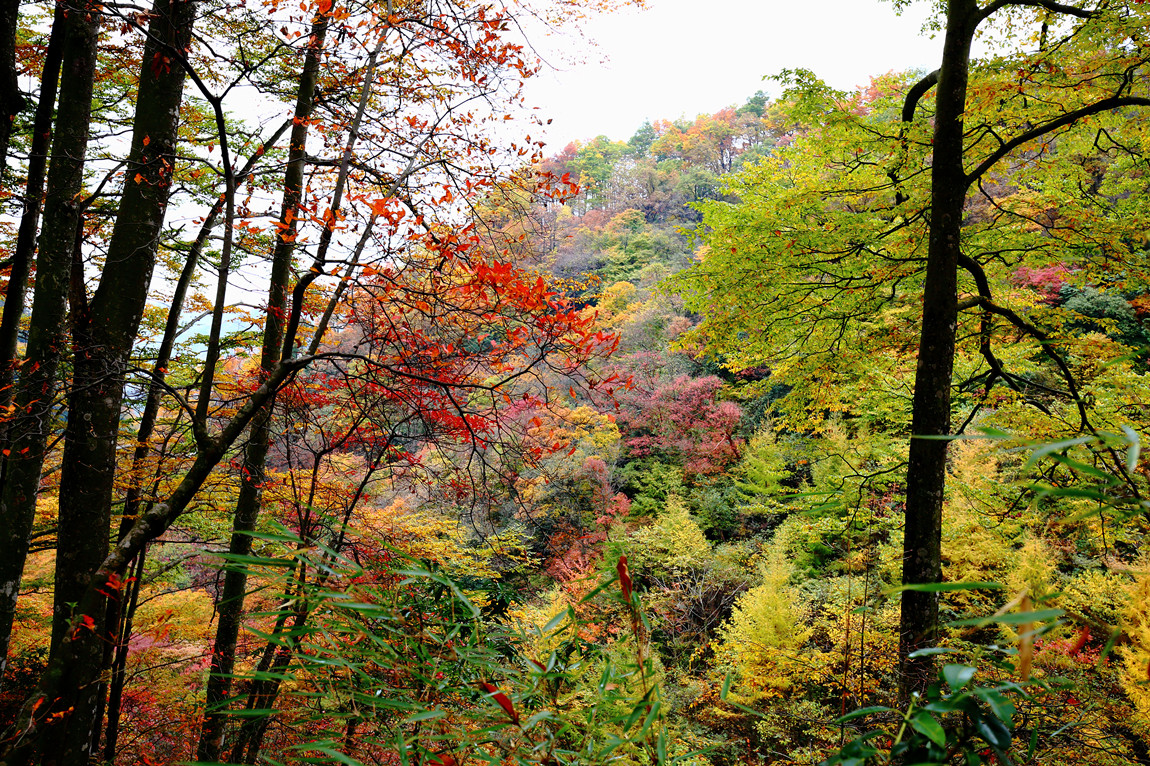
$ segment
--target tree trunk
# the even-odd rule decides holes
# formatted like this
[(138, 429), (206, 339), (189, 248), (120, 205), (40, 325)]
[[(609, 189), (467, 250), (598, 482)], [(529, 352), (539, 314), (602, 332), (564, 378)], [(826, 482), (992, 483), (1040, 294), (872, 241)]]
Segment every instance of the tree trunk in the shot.
[[(142, 317), (170, 191), (185, 73), (178, 59), (188, 47), (195, 16), (195, 0), (156, 0), (142, 59), (127, 176), (101, 279), (86, 319), (76, 327), (74, 373), (61, 474), (52, 645), (56, 654), (65, 635), (76, 630), (70, 650), (73, 662), (61, 685), (56, 707), (70, 713), (58, 718), (46, 750), (60, 763), (87, 763), (90, 754), (103, 654), (105, 611), (102, 604), (87, 612), (72, 611), (83, 598), (92, 575), (107, 556), (111, 522), (111, 506), (121, 402), (128, 358)], [(91, 620), (90, 630), (81, 626)]]
[(58, 124), (48, 176), (43, 235), (38, 260), (29, 337), (15, 399), (15, 413), (5, 445), (9, 452), (2, 469), (0, 496), (0, 642), (6, 666), (14, 610), (28, 548), (47, 440), (51, 431), (57, 387), (57, 367), (66, 342), (65, 327), (72, 257), (82, 212), (83, 162), (87, 149), (100, 17), (99, 4), (92, 0), (83, 11), (66, 13), (61, 31), (63, 76), (57, 113)]
[[(963, 125), (971, 41), (979, 19), (976, 0), (949, 0), (945, 42), (936, 93), (929, 244), (923, 303), (923, 317), (913, 400), (912, 431), (907, 479), (903, 561), (903, 584), (937, 583), (941, 581), (941, 529), (951, 405), (951, 381), (955, 349), (957, 313), (957, 275), (962, 221), (967, 185), (964, 169)], [(930, 657), (909, 658), (911, 652), (934, 645), (937, 637), (938, 593), (908, 590), (902, 592), (899, 654), (901, 666), (900, 697), (904, 699), (930, 682), (934, 670)]]
[(0, 181), (5, 176), (7, 155), (15, 117), (25, 106), (18, 84), (16, 65), (16, 33), (18, 25), (19, 0), (0, 0)]
[[(20, 323), (23, 313), (28, 279), (35, 249), (36, 236), (41, 212), (48, 151), (51, 142), (52, 124), (60, 72), (65, 22), (64, 5), (57, 6), (43, 64), (40, 95), (34, 118), (23, 206), (0, 325), (0, 409), (5, 409), (12, 401)], [(6, 432), (0, 428), (0, 442)]]
[(118, 741), (120, 716), (122, 707), (123, 691), (126, 681), (126, 668), (128, 651), (143, 573), (146, 554), (146, 548), (137, 555), (133, 581), (129, 585), (128, 602), (117, 631), (117, 637), (111, 669), (107, 707), (107, 721), (104, 740), (104, 761), (108, 764), (114, 763)]

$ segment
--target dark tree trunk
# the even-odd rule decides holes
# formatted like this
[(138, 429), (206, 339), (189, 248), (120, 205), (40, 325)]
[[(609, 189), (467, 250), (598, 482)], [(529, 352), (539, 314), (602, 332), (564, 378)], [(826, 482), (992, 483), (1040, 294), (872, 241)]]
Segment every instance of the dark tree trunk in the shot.
[[(147, 456), (163, 393), (163, 383), (179, 331), (179, 322), (185, 297), (207, 240), (219, 214), (221, 205), (218, 201), (211, 210), (191, 246), (173, 295), (163, 337), (156, 358), (137, 432), (129, 487), (126, 493), (117, 541), (122, 541), (128, 536), (140, 511), (143, 498), (143, 465)], [(127, 586), (128, 593), (113, 589), (109, 591), (105, 623), (106, 639), (103, 668), (111, 673), (107, 683), (101, 683), (98, 696), (97, 723), (103, 718), (105, 700), (107, 705), (107, 722), (104, 732), (104, 760), (113, 763), (118, 740), (119, 721), (125, 677), (126, 657), (145, 558), (143, 550), (134, 561), (135, 577)], [(94, 739), (91, 752), (96, 752), (100, 742)]]
[[(298, 89), (285, 178), (279, 238), (274, 248), (261, 357), (261, 376), (266, 380), (280, 360), (284, 343), (284, 320), (299, 208), (302, 197), (305, 149), (319, 67), (319, 61), (328, 27), (328, 16), (315, 18)], [(206, 688), (206, 709), (197, 750), (197, 760), (218, 761), (222, 752), (226, 709), (231, 692), (236, 650), (246, 594), (247, 576), (243, 565), (230, 565), (226, 570), (218, 607), (219, 616), (212, 654), (211, 670)], [(230, 555), (248, 556), (251, 551), (251, 535), (259, 516), (267, 453), (271, 439), (270, 429), (273, 401), (268, 401), (254, 416), (241, 470), (241, 484), (229, 547)]]
[(42, 70), (40, 97), (34, 117), (23, 206), (0, 325), (0, 409), (5, 409), (12, 401), (20, 323), (23, 313), (28, 280), (35, 249), (36, 236), (41, 213), (49, 146), (51, 142), (52, 122), (60, 73), (65, 21), (64, 7), (61, 3), (56, 9)]
[(105, 637), (103, 604), (84, 613), (72, 609), (83, 600), (90, 578), (107, 556), (111, 522), (111, 506), (121, 402), (128, 358), (142, 317), (170, 191), (185, 73), (178, 59), (189, 44), (196, 6), (192, 0), (156, 0), (140, 70), (132, 144), (119, 211), (112, 232), (102, 276), (86, 317), (78, 323), (75, 341), (74, 375), (61, 474), (52, 645), (56, 654), (65, 635), (90, 619), (91, 630), (79, 629), (70, 645), (71, 665), (61, 682), (57, 708), (70, 713), (57, 719), (45, 749), (58, 763), (87, 763), (94, 730)]
[(126, 682), (126, 665), (135, 612), (137, 607), (146, 556), (146, 548), (137, 555), (134, 570), (134, 578), (128, 586), (127, 606), (123, 608), (120, 624), (116, 633), (117, 639), (111, 663), (107, 707), (107, 721), (105, 729), (103, 756), (105, 762), (109, 764), (114, 763), (118, 742), (120, 716), (122, 708), (123, 692)]
[[(957, 313), (957, 274), (963, 213), (967, 184), (964, 168), (963, 125), (971, 41), (979, 19), (976, 0), (949, 0), (943, 58), (938, 77), (932, 167), (932, 190), (928, 255), (924, 292), (922, 325), (913, 400), (912, 431), (907, 479), (903, 563), (903, 584), (937, 583), (941, 581), (941, 532), (948, 440), (951, 423), (951, 382), (955, 349)], [(900, 635), (900, 696), (906, 698), (911, 691), (923, 688), (932, 679), (933, 667), (930, 657), (908, 658), (913, 651), (933, 645), (937, 638), (938, 592), (906, 591), (902, 593)]]
[(63, 76), (57, 117), (58, 123), (47, 181), (43, 235), (39, 255), (29, 336), (15, 398), (15, 413), (5, 446), (10, 451), (3, 465), (0, 493), (0, 644), (6, 661), (14, 610), (27, 552), (46, 445), (55, 411), (58, 365), (66, 343), (67, 300), (74, 248), (82, 214), (83, 162), (87, 149), (100, 17), (99, 4), (93, 1), (83, 9), (69, 8), (61, 28)]
[(25, 103), (18, 86), (16, 63), (16, 33), (18, 25), (19, 0), (0, 0), (0, 180), (3, 180), (15, 116), (23, 110)]
[[(163, 338), (158, 349), (136, 437), (129, 486), (125, 499), (117, 541), (123, 541), (129, 535), (144, 504), (144, 468), (164, 392), (164, 381), (179, 332), (180, 319), (186, 295), (210, 235), (224, 206), (223, 200), (217, 200), (206, 217), (196, 238), (190, 246), (183, 270), (177, 282), (170, 305)], [(106, 625), (105, 669), (110, 671), (109, 681), (101, 686), (99, 697), (101, 704), (107, 699), (107, 721), (104, 733), (104, 760), (111, 763), (114, 759), (118, 741), (120, 715), (123, 691), (126, 680), (125, 671), (128, 648), (143, 569), (144, 551), (136, 556), (134, 580), (130, 583), (127, 597), (115, 590), (109, 591)], [(291, 123), (284, 123), (250, 159), (238, 175), (242, 177), (251, 171), (270, 145), (274, 144)], [(161, 467), (158, 463), (155, 474), (148, 481), (158, 480)], [(97, 720), (103, 716), (102, 708), (97, 711)], [(99, 743), (93, 741), (93, 752)]]

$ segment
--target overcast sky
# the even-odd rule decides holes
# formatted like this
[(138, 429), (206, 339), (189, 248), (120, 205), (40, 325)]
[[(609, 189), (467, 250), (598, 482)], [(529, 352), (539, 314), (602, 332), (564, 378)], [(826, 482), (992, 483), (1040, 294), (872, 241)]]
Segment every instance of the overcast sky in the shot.
[[(942, 46), (941, 34), (933, 39), (920, 31), (932, 3), (922, 2), (898, 16), (889, 2), (869, 0), (649, 0), (649, 9), (620, 11), (587, 23), (587, 33), (600, 44), (585, 63), (542, 73), (528, 85), (528, 103), (540, 106), (540, 115), (554, 119), (547, 136), (549, 151), (557, 151), (569, 141), (604, 134), (615, 140), (627, 140), (645, 120), (689, 118), (743, 102), (759, 88), (777, 96), (778, 85), (761, 79), (783, 69), (808, 68), (834, 86), (844, 89), (867, 83), (871, 75), (913, 68), (936, 69)], [(549, 45), (573, 47), (575, 41), (552, 40)]]

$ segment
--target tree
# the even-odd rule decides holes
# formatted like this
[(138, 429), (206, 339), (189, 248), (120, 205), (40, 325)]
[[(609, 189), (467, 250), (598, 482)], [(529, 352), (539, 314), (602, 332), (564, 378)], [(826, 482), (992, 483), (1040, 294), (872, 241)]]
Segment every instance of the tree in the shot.
[[(769, 363), (775, 376), (797, 385), (791, 412), (859, 411), (850, 395), (865, 375), (888, 375), (900, 352), (918, 340), (907, 473), (903, 583), (914, 587), (903, 592), (900, 652), (904, 694), (929, 682), (931, 658), (908, 655), (935, 642), (938, 632), (938, 591), (930, 586), (941, 581), (941, 525), (957, 357), (961, 362), (960, 392), (972, 409), (958, 432), (967, 426), (994, 385), (1009, 387), (1050, 413), (1049, 398), (1066, 402), (1077, 415), (1073, 428), (1090, 431), (1113, 413), (1094, 413), (1081, 395), (1059, 326), (1009, 306), (1008, 276), (1014, 268), (1056, 262), (1077, 264), (1082, 275), (1134, 256), (1118, 208), (1125, 196), (1105, 190), (1105, 179), (1130, 159), (1117, 136), (1124, 128), (1140, 135), (1141, 120), (1126, 124), (1124, 109), (1150, 104), (1141, 94), (1147, 72), (1140, 52), (1112, 43), (1136, 32), (1147, 12), (1139, 4), (1103, 3), (1072, 6), (1049, 2), (952, 0), (945, 9), (946, 40), (940, 70), (912, 82), (880, 81), (854, 95), (831, 91), (807, 73), (790, 73), (789, 110), (805, 125), (788, 145), (731, 184), (739, 204), (706, 204), (706, 223), (714, 228), (706, 260), (679, 280), (690, 307), (707, 315), (702, 332), (734, 369)], [(1048, 359), (1054, 383), (1035, 383), (1004, 365), (996, 350), (1004, 341), (1024, 343)], [(972, 66), (969, 47), (977, 30), (992, 19), (1008, 18), (1017, 48)], [(1139, 491), (1124, 465), (1105, 453), (1100, 457), (1131, 492)], [(1078, 186), (1053, 180), (1070, 175)]]
[(694, 477), (709, 477), (722, 472), (739, 457), (742, 444), (736, 433), (741, 411), (734, 402), (715, 400), (722, 383), (717, 377), (690, 378), (684, 375), (662, 383), (642, 379), (635, 389), (622, 395), (618, 421), (629, 458), (636, 459), (652, 456), (662, 456), (682, 465), (688, 475)]
[[(1126, 107), (1150, 105), (1150, 99), (1136, 94), (1148, 63), (1137, 54), (1118, 50), (1109, 61), (1090, 62), (1089, 75), (1075, 75), (1062, 54), (1059, 45), (1042, 45), (1029, 65), (1036, 70), (1054, 65), (1054, 82), (1041, 82), (1037, 70), (1028, 76), (1023, 90), (1048, 88), (1060, 93), (1073, 92), (1077, 99), (1060, 103), (1050, 112), (1027, 107), (1021, 123), (989, 150), (977, 151), (979, 134), (999, 121), (991, 118), (979, 124), (967, 116), (971, 44), (978, 27), (997, 13), (1029, 7), (1045, 36), (1052, 21), (1066, 19), (1072, 27), (1062, 40), (1069, 45), (1085, 36), (1102, 35), (1104, 39), (1121, 40), (1146, 13), (1135, 5), (1123, 7), (1101, 2), (1089, 9), (1044, 2), (994, 2), (982, 7), (974, 0), (952, 0), (948, 3), (943, 58), (937, 75), (931, 177), (929, 241), (923, 290), (923, 313), (914, 393), (911, 448), (908, 460), (906, 524), (904, 540), (904, 584), (941, 582), (941, 531), (947, 443), (944, 438), (951, 433), (951, 391), (958, 320), (958, 274), (960, 265), (974, 282), (977, 298), (971, 302), (982, 311), (984, 324), (997, 314), (1032, 336), (1066, 373), (1067, 392), (1076, 398), (1082, 415), (1081, 430), (1093, 430), (1064, 361), (1046, 334), (994, 303), (981, 263), (963, 248), (963, 224), (969, 190), (1014, 154), (1037, 143), (1046, 151), (1057, 135), (1094, 115)], [(913, 651), (933, 643), (937, 633), (938, 592), (907, 590), (903, 595), (899, 655), (904, 658), (904, 691), (929, 683), (933, 663), (908, 659)], [(902, 115), (905, 123), (913, 119), (918, 93), (936, 82), (930, 75), (909, 91)], [(992, 354), (983, 346), (988, 365), (995, 369)], [(1123, 463), (1115, 462), (1110, 468), (1125, 475)], [(968, 142), (972, 130), (977, 138), (972, 147)]]

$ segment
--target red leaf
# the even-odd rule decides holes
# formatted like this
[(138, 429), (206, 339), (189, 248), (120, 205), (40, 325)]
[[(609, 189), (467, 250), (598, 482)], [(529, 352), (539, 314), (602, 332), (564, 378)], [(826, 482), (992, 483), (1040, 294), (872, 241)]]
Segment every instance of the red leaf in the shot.
[(510, 699), (506, 694), (499, 692), (496, 686), (487, 682), (482, 682), (483, 688), (490, 694), (494, 700), (507, 714), (513, 723), (519, 724), (519, 717)]
[(628, 569), (627, 557), (624, 555), (619, 558), (616, 568), (619, 578), (623, 596), (629, 602), (631, 601), (632, 591), (632, 581)]

